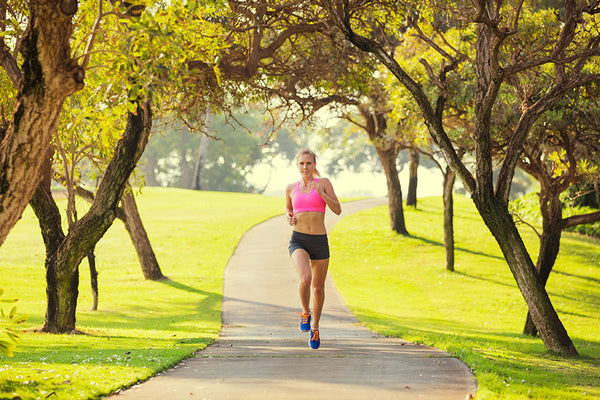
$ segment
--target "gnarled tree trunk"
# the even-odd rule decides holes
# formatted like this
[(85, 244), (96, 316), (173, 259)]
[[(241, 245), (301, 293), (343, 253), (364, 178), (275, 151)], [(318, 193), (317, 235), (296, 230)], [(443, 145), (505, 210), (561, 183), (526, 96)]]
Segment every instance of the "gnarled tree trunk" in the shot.
[(365, 129), (370, 140), (373, 144), (378, 155), (386, 176), (387, 189), (391, 228), (397, 233), (405, 235), (409, 235), (405, 225), (403, 209), (403, 202), (401, 186), (398, 174), (397, 163), (398, 150), (395, 141), (387, 136), (387, 123), (385, 114), (371, 112), (370, 108), (362, 105), (359, 109), (366, 122), (364, 129)]
[(83, 87), (83, 71), (70, 56), (70, 41), (72, 29), (72, 14), (66, 15), (61, 9), (59, 0), (30, 1), (30, 13), (28, 25), (24, 39), (20, 47), (23, 59), (21, 76), (17, 98), (16, 110), (5, 133), (0, 150), (0, 246), (33, 196), (40, 178), (41, 165), (47, 157), (51, 139), (57, 128), (58, 119), (65, 98)]
[[(62, 226), (60, 212), (51, 194), (51, 181), (52, 165), (51, 156), (47, 156), (42, 170), (43, 174), (30, 203), (38, 219), (46, 250), (45, 268), (46, 272), (46, 290), (47, 298), (46, 321), (66, 320), (71, 313), (68, 309), (70, 304), (76, 303), (79, 278), (77, 273), (71, 275), (69, 279), (62, 279), (56, 267), (56, 256), (65, 238)], [(51, 332), (56, 331), (53, 326), (48, 326), (43, 329)], [(59, 285), (69, 287), (74, 290), (57, 289)], [(67, 325), (74, 326), (74, 322), (66, 321)], [(65, 311), (65, 315), (58, 315), (59, 311)]]
[(551, 351), (568, 355), (576, 355), (577, 351), (564, 326), (560, 320), (536, 271), (532, 261), (506, 205), (499, 200), (479, 195), (475, 192), (473, 199), (484, 221), (499, 245), (514, 277), (528, 306), (532, 318), (542, 337), (547, 348)]

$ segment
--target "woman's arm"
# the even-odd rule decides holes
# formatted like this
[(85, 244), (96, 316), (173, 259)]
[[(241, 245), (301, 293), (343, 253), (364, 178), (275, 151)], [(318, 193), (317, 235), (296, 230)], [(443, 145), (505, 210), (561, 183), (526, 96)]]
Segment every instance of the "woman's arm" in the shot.
[(327, 205), (336, 215), (340, 215), (342, 210), (341, 205), (335, 193), (333, 186), (331, 182), (328, 178), (320, 178), (318, 183), (315, 188), (319, 194), (323, 199)]
[(291, 193), (293, 189), (294, 185), (295, 184), (291, 184), (287, 186), (286, 191), (286, 215), (287, 221), (290, 226), (294, 226), (296, 223), (296, 218), (293, 212), (293, 206), (291, 197)]

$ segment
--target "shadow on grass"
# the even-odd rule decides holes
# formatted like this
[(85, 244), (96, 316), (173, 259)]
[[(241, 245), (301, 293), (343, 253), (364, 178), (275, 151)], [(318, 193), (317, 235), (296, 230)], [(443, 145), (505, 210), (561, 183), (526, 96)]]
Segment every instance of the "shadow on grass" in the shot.
[(482, 331), (477, 327), (469, 327), (455, 323), (433, 319), (418, 319), (404, 316), (400, 317), (360, 309), (354, 311), (358, 319), (374, 330), (382, 334), (436, 347), (446, 351), (458, 357), (471, 367), (481, 387), (492, 392), (493, 396), (502, 397), (506, 394), (518, 393), (525, 398), (551, 398), (572, 399), (579, 398), (585, 393), (591, 397), (600, 395), (600, 380), (597, 379), (600, 360), (600, 342), (573, 339), (581, 355), (580, 357), (564, 358), (548, 352), (539, 338), (532, 338), (515, 332)]
[[(489, 258), (496, 260), (504, 260), (503, 257), (487, 253), (479, 252), (471, 250), (466, 248), (460, 247), (455, 247), (455, 252), (462, 252), (470, 254), (484, 257)], [(433, 240), (426, 238), (413, 235), (410, 235), (410, 238), (420, 241), (428, 245), (439, 247), (444, 247), (443, 242)]]
[(514, 288), (516, 287), (516, 282), (515, 284), (511, 284), (497, 280), (492, 279), (472, 274), (471, 274), (461, 271), (456, 270), (452, 273), (464, 276), (472, 279), (484, 281), (507, 287)]
[(600, 285), (600, 279), (598, 279), (591, 277), (574, 274), (561, 271), (554, 270), (550, 273), (553, 274), (563, 275), (565, 276), (572, 277), (576, 278), (595, 283)]
[(128, 304), (126, 313), (100, 307), (98, 311), (79, 313), (77, 320), (77, 327), (85, 333), (96, 330), (108, 329), (117, 331), (122, 330), (129, 330), (148, 331), (150, 336), (157, 336), (163, 332), (173, 334), (177, 332), (193, 332), (197, 329), (189, 324), (196, 323), (198, 327), (198, 335), (202, 336), (202, 326), (213, 324), (219, 327), (221, 320), (221, 306), (223, 299), (222, 294), (204, 290), (171, 280), (157, 282), (177, 290), (181, 290), (189, 293), (173, 303), (170, 299), (168, 291), (162, 291), (161, 296), (141, 304)]
[(158, 282), (176, 289), (188, 291), (188, 292), (198, 294), (205, 295), (209, 296), (214, 294), (203, 290), (192, 287), (179, 282), (174, 281), (170, 279), (168, 280), (164, 280), (158, 281)]

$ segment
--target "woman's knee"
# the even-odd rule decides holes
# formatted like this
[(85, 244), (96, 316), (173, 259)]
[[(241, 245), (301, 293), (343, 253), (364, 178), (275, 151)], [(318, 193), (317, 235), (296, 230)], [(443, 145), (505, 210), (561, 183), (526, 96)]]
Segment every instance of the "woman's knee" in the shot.
[(301, 274), (300, 276), (300, 280), (301, 284), (307, 287), (311, 287), (311, 283), (312, 277), (310, 273), (305, 273), (307, 274)]
[(316, 296), (320, 296), (324, 295), (325, 291), (325, 290), (324, 286), (313, 286), (312, 289), (314, 295)]

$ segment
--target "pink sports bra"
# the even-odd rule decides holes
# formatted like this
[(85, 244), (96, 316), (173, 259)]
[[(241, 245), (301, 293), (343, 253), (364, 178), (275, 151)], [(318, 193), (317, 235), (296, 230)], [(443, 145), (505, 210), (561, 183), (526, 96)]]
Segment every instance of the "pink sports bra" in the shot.
[[(294, 186), (292, 194), (292, 204), (294, 213), (307, 212), (313, 211), (314, 212), (325, 212), (326, 208), (326, 203), (318, 193), (316, 189), (314, 189), (308, 193), (304, 193), (299, 190), (299, 180)], [(315, 179), (315, 182), (318, 182), (318, 179)]]

